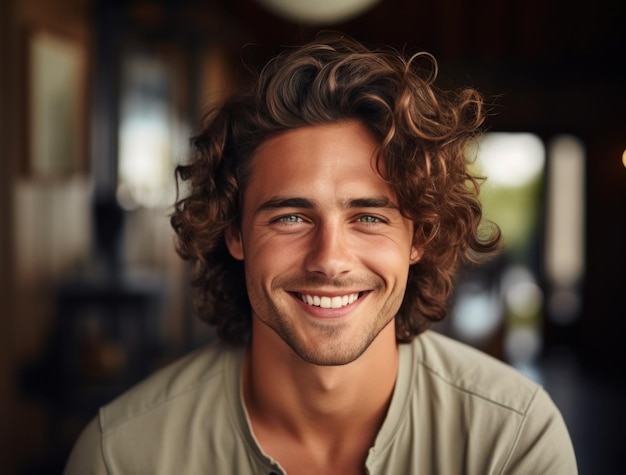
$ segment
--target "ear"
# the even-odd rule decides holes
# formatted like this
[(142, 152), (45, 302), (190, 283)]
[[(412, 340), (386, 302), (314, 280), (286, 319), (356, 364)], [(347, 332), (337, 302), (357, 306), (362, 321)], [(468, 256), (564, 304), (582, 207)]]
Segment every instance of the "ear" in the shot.
[(229, 251), (232, 257), (238, 260), (243, 260), (244, 256), (243, 239), (242, 241), (241, 231), (237, 225), (231, 224), (226, 228), (224, 238)]
[(411, 248), (410, 257), (410, 264), (412, 265), (417, 263), (422, 257), (424, 252), (422, 247), (419, 247), (414, 244)]

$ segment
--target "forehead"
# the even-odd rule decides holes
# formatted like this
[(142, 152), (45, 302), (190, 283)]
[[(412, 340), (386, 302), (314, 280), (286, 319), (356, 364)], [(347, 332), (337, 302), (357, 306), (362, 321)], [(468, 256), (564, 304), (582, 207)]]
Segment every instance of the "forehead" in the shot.
[(364, 193), (370, 190), (379, 194), (393, 194), (388, 184), (377, 170), (377, 154), (379, 144), (367, 127), (357, 121), (346, 122), (302, 127), (285, 132), (269, 139), (260, 146), (251, 160), (246, 188), (244, 196), (260, 196), (279, 193), (293, 194), (316, 193)]

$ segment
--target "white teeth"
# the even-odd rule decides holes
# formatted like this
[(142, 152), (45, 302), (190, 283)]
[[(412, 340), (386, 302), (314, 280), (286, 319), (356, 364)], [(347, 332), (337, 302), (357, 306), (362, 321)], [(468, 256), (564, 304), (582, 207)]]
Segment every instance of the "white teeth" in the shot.
[(340, 308), (344, 306), (348, 305), (352, 303), (358, 299), (358, 293), (348, 294), (349, 295), (331, 297), (325, 296), (320, 297), (315, 295), (309, 295), (301, 294), (301, 300), (309, 305), (316, 306), (323, 308)]

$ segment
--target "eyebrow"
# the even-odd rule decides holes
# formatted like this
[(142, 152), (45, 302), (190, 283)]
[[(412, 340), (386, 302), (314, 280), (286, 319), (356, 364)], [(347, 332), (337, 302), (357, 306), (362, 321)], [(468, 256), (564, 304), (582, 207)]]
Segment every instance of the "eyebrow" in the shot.
[(347, 203), (349, 208), (382, 208), (399, 209), (398, 205), (385, 196), (379, 196), (381, 197), (360, 198), (351, 200)]
[[(259, 206), (256, 211), (258, 213), (264, 211), (285, 208), (290, 208), (315, 209), (315, 201), (300, 197), (289, 197), (285, 198), (277, 197), (266, 201)], [(350, 209), (367, 208), (378, 208), (399, 209), (398, 205), (385, 196), (379, 196), (375, 197), (358, 198), (347, 200), (346, 208)]]

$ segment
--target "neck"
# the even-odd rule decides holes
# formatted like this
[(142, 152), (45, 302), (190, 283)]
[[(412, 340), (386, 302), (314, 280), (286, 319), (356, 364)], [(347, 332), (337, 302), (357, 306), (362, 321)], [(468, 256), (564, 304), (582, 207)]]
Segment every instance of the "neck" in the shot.
[[(266, 429), (273, 432), (280, 431), (300, 440), (311, 439), (324, 440), (331, 444), (331, 438), (341, 439), (348, 434), (362, 434), (371, 446), (384, 419), (392, 395), (398, 368), (398, 351), (395, 339), (395, 330), (393, 320), (377, 337), (366, 351), (356, 360), (349, 364), (338, 366), (320, 366), (311, 364), (301, 359), (276, 335), (272, 345), (256, 346), (254, 337), (247, 351), (244, 369), (244, 399), (255, 433), (261, 433)], [(263, 341), (267, 342), (266, 334)]]

